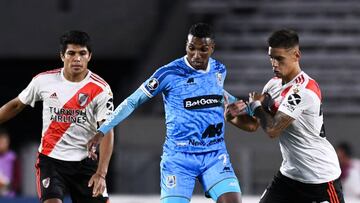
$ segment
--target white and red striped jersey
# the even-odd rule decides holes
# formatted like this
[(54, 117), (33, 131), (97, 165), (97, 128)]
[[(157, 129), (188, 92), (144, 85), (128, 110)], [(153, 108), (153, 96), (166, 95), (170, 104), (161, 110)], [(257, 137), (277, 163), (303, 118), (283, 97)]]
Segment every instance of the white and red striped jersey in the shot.
[(113, 96), (109, 85), (101, 78), (97, 75), (89, 71), (85, 79), (80, 82), (70, 82), (64, 78), (63, 68), (41, 73), (34, 77), (28, 86), (18, 96), (21, 102), (34, 107), (36, 101), (42, 101), (43, 105), (43, 110), (42, 115), (43, 121), (42, 138), (38, 151), (43, 154), (56, 159), (67, 161), (79, 161), (87, 157), (87, 149), (86, 144), (97, 131), (97, 122), (105, 120), (113, 112)]
[(281, 78), (273, 78), (264, 86), (263, 93), (268, 92), (275, 101), (271, 110), (280, 111), (295, 119), (283, 132), (279, 138), (280, 147), (283, 159), (280, 170), (282, 174), (292, 179), (305, 183), (317, 184), (331, 181), (337, 179), (340, 175), (341, 171), (336, 153), (333, 147), (326, 138), (323, 121), (323, 113), (321, 107), (322, 102), (322, 97), (320, 89), (316, 81), (311, 78), (305, 73), (301, 72), (291, 81), (286, 84), (282, 84)]

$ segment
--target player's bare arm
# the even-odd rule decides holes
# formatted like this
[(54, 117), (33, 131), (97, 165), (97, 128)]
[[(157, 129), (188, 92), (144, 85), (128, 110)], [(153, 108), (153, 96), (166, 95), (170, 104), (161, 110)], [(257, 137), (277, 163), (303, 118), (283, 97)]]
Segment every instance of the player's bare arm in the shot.
[(14, 117), (23, 110), (26, 106), (26, 104), (23, 104), (18, 97), (16, 97), (4, 105), (0, 108), (0, 123), (3, 123), (9, 120)]
[(265, 111), (264, 107), (263, 107), (262, 103), (264, 103), (264, 96), (265, 95), (254, 92), (253, 92), (249, 94), (249, 99), (251, 108), (254, 112), (254, 116), (258, 118), (259, 118), (261, 127), (263, 128), (270, 138), (275, 138), (279, 136), (283, 130), (287, 128), (294, 120), (295, 119), (291, 117), (284, 113), (278, 110), (274, 116), (268, 111)]
[(259, 125), (259, 123), (256, 118), (248, 115), (246, 111), (247, 105), (244, 101), (240, 100), (236, 101), (232, 103), (229, 103), (227, 95), (224, 95), (224, 108), (225, 108), (224, 112), (224, 116), (225, 120), (229, 122), (235, 126), (243, 130), (251, 132), (256, 131)]
[(243, 130), (251, 132), (256, 131), (259, 125), (259, 123), (255, 117), (250, 116), (246, 113), (245, 109), (247, 106), (242, 100), (229, 104), (225, 104), (225, 107), (224, 116), (226, 120), (235, 126)]
[(260, 124), (257, 118), (251, 116), (245, 115), (240, 115), (230, 120), (227, 121), (229, 122), (235, 126), (241, 129), (249, 132), (253, 132), (257, 130)]
[(256, 117), (260, 119), (260, 122), (261, 126), (268, 135), (271, 138), (275, 138), (279, 136), (283, 130), (287, 128), (294, 120), (295, 119), (291, 117), (284, 113), (280, 111), (277, 112), (274, 117), (269, 113), (264, 110), (262, 106), (261, 106), (257, 108), (256, 107), (254, 114)]
[[(106, 187), (106, 177), (111, 156), (113, 151), (114, 135), (113, 130), (110, 130), (104, 137), (100, 135), (101, 137), (98, 141), (97, 143), (100, 143), (99, 156), (99, 162), (97, 170), (95, 174), (93, 174), (93, 175), (89, 181), (89, 187), (93, 186), (93, 197), (97, 197), (103, 193)], [(96, 145), (92, 145), (91, 148), (90, 153), (92, 153), (91, 158), (96, 159), (97, 157), (95, 153), (97, 144)]]

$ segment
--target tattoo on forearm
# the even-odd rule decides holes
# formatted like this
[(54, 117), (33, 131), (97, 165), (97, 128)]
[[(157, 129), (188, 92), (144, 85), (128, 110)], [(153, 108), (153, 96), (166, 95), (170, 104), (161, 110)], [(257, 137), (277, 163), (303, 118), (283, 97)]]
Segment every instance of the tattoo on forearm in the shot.
[(278, 134), (288, 127), (294, 119), (286, 114), (279, 111), (276, 113), (274, 117), (272, 116), (261, 107), (260, 107), (255, 110), (255, 116), (259, 118), (260, 119), (260, 123), (265, 132), (273, 132), (276, 134)]

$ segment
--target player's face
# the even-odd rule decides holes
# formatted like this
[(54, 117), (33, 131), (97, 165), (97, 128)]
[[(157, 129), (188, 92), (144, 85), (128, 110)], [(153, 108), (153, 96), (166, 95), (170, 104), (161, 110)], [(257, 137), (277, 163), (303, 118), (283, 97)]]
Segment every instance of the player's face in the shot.
[(3, 153), (7, 152), (9, 147), (10, 142), (9, 137), (5, 135), (1, 135), (0, 138), (0, 156)]
[(208, 38), (201, 38), (195, 37), (192, 35), (188, 35), (186, 46), (187, 59), (191, 66), (199, 70), (206, 70), (208, 63), (210, 57), (214, 50), (214, 43), (212, 39)]
[(61, 58), (64, 64), (64, 68), (66, 72), (72, 75), (76, 75), (87, 72), (88, 61), (89, 62), (91, 58), (91, 54), (86, 47), (74, 44), (68, 44), (64, 54), (62, 55), (61, 53)]
[(300, 55), (300, 51), (296, 48), (284, 49), (286, 48), (275, 48), (269, 47), (269, 51), (268, 52), (270, 59), (270, 60), (275, 76), (286, 80), (292, 79), (288, 77), (293, 75), (291, 74), (294, 73), (299, 64)]

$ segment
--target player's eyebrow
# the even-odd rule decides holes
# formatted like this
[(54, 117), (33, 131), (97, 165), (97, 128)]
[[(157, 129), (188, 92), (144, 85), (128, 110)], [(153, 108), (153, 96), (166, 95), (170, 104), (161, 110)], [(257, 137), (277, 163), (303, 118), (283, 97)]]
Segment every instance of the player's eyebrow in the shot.
[(85, 49), (81, 50), (67, 50), (66, 53), (80, 53), (89, 52)]
[(274, 55), (276, 56), (269, 54), (269, 57), (272, 58), (277, 59), (281, 59), (286, 58), (284, 57), (280, 55), (281, 56)]

